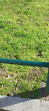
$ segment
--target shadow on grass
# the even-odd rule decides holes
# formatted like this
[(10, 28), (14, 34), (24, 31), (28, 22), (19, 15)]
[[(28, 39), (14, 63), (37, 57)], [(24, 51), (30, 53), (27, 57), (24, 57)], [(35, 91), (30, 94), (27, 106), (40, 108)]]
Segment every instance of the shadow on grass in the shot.
[(35, 99), (39, 99), (43, 97), (44, 97), (48, 96), (46, 94), (46, 87), (41, 88), (37, 89), (36, 89), (32, 91), (24, 91), (20, 93), (16, 94), (15, 92), (13, 95), (15, 97), (19, 97), (26, 98)]

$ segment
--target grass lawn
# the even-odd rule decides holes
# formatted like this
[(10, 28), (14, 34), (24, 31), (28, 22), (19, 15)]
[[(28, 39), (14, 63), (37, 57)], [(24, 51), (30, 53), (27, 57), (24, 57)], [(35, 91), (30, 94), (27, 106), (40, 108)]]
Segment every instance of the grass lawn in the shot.
[[(49, 1), (47, 0), (19, 0), (19, 3), (18, 0), (0, 0), (0, 58), (17, 59), (21, 60), (38, 61), (45, 62), (49, 62)], [(0, 94), (5, 95), (15, 95), (23, 97), (38, 98), (39, 96), (39, 90), (40, 86), (42, 83), (46, 83), (47, 77), (47, 70), (46, 68), (42, 68), (26, 66), (14, 65), (4, 64), (0, 64)]]

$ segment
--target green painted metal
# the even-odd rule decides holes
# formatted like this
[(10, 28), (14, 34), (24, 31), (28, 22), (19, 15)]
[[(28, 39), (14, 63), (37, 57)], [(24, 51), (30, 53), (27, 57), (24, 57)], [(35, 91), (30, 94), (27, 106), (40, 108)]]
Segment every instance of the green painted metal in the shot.
[(47, 93), (49, 94), (49, 67), (48, 69), (48, 74), (46, 86)]
[(41, 62), (29, 61), (20, 60), (10, 59), (6, 59), (0, 58), (0, 63), (2, 63), (12, 64), (23, 65), (31, 66), (44, 67), (49, 67), (49, 63), (47, 62)]

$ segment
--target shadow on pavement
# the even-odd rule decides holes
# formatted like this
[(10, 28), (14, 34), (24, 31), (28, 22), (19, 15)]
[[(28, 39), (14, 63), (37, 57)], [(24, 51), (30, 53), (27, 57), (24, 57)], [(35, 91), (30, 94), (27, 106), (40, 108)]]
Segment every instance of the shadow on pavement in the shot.
[(11, 111), (9, 110), (8, 110), (0, 109), (0, 111)]

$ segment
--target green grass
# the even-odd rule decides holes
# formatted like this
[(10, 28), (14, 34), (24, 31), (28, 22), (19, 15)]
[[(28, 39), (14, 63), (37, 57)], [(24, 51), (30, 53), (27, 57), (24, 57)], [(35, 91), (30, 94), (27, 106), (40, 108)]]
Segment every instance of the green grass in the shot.
[[(5, 1), (0, 0), (0, 58), (21, 59), (20, 60), (38, 61), (49, 62), (49, 1), (47, 0), (43, 1), (45, 0), (38, 1), (40, 0), (19, 0), (19, 3), (18, 0), (3, 0)], [(26, 93), (26, 91), (34, 91), (35, 98), (39, 96), (38, 90), (36, 91), (34, 90), (40, 88), (40, 83), (42, 83), (42, 81), (46, 82), (47, 78), (47, 70), (44, 68), (37, 68), (25, 66), (14, 65), (4, 64), (0, 64), (0, 94), (8, 95), (6, 94), (10, 93), (10, 95), (13, 95), (15, 93), (22, 93), (21, 97), (30, 97), (30, 93)], [(6, 78), (6, 75), (11, 75), (11, 74), (15, 75), (9, 79)], [(32, 74), (31, 72), (32, 70)], [(29, 81), (28, 79), (29, 77)], [(13, 90), (14, 88), (14, 92)]]

